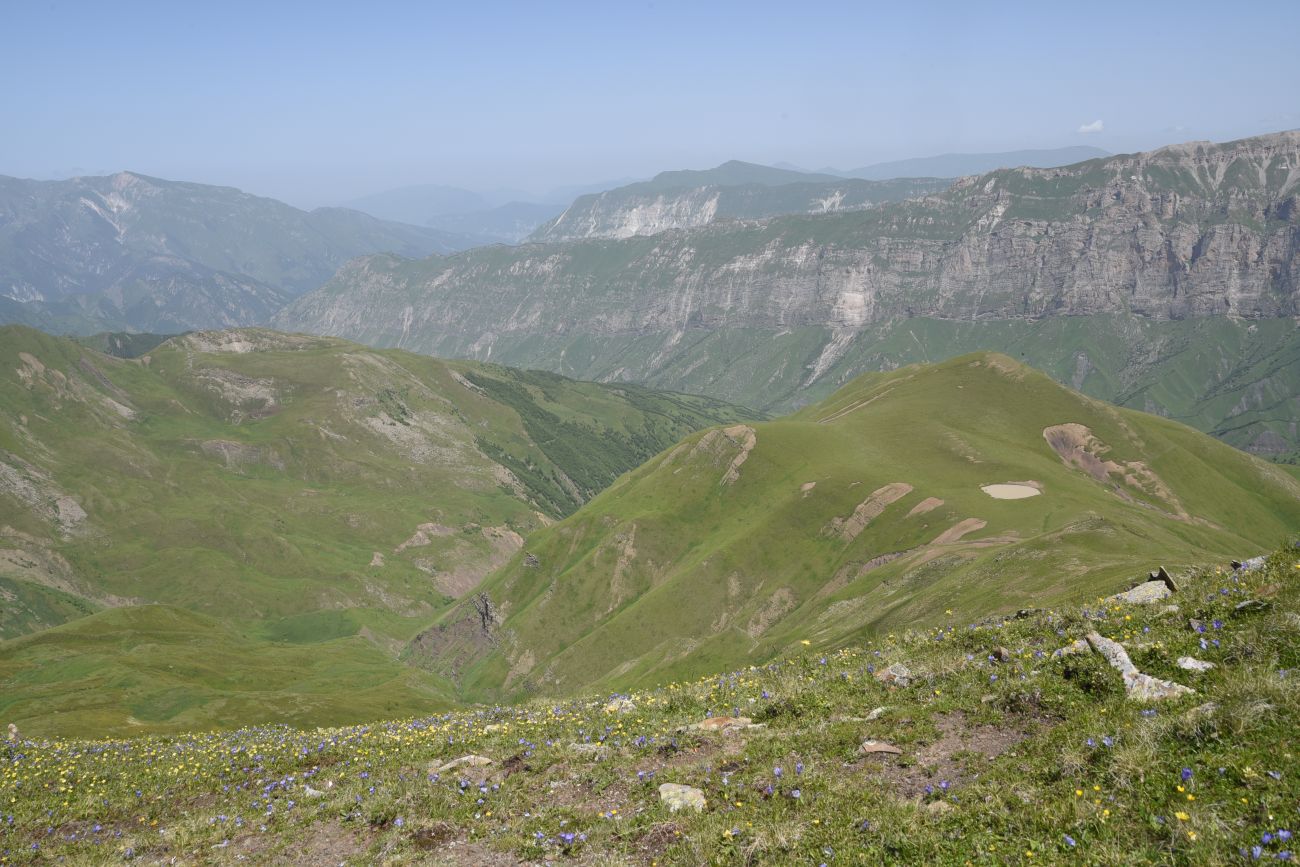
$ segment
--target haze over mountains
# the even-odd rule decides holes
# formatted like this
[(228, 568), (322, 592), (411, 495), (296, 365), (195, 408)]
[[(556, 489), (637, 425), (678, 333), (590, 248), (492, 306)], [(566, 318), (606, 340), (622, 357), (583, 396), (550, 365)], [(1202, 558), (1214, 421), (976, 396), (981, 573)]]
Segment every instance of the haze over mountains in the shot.
[(123, 171), (108, 177), (85, 177), (62, 181), (37, 181), (0, 177), (0, 321), (21, 322), (54, 330), (86, 333), (101, 330), (169, 331), (242, 325), (262, 321), (298, 294), (321, 285), (341, 263), (362, 253), (388, 251), (413, 256), (450, 252), (468, 245), (466, 240), (448, 232), (379, 220), (351, 209), (325, 208), (309, 212), (230, 188), (163, 180)]

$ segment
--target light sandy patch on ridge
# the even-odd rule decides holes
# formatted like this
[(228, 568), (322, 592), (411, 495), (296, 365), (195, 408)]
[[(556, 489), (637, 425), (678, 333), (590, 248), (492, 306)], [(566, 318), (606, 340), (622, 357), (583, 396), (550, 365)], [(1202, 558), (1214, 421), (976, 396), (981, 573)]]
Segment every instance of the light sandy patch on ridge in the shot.
[(1097, 481), (1110, 485), (1112, 491), (1123, 499), (1138, 502), (1126, 487), (1159, 501), (1169, 508), (1167, 514), (1180, 520), (1191, 520), (1190, 515), (1173, 492), (1161, 478), (1142, 461), (1127, 461), (1105, 460), (1101, 457), (1112, 449), (1092, 433), (1088, 427), (1076, 422), (1046, 427), (1042, 435), (1064, 463), (1085, 473)]
[(733, 459), (722, 479), (722, 485), (732, 485), (740, 478), (740, 467), (744, 464), (757, 442), (756, 431), (752, 428), (743, 424), (729, 427), (722, 430), (725, 436), (740, 447), (740, 452)]
[(981, 490), (992, 498), (1003, 500), (1015, 500), (1033, 497), (1041, 494), (1040, 486), (1034, 486), (1027, 483), (1013, 482), (1015, 483), (1000, 483), (981, 486)]
[(944, 545), (960, 541), (963, 536), (984, 528), (987, 524), (985, 520), (974, 518), (967, 518), (945, 531), (933, 541), (930, 545)]
[(910, 484), (895, 481), (876, 490), (865, 500), (856, 507), (852, 515), (847, 518), (834, 518), (827, 527), (825, 532), (839, 536), (848, 543), (854, 540), (865, 528), (868, 524), (882, 513), (886, 507), (910, 493), (913, 489)]
[(906, 517), (912, 517), (917, 515), (924, 514), (943, 505), (945, 501), (939, 498), (933, 497), (928, 497), (919, 503), (911, 509)]

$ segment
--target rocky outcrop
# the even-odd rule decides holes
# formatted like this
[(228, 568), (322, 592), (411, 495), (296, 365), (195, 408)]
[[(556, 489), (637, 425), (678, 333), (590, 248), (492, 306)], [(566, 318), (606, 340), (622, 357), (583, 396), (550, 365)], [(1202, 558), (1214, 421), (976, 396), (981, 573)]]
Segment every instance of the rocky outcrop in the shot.
[[(273, 320), (280, 326), (430, 352), (551, 368), (585, 378), (634, 380), (786, 407), (825, 393), (854, 373), (952, 353), (976, 330), (977, 349), (1016, 343), (1018, 353), (1034, 348), (999, 323), (1069, 319), (1043, 340), (1041, 367), (1059, 367), (1056, 376), (1087, 391), (1097, 365), (1116, 367), (1095, 380), (1101, 398), (1131, 397), (1139, 408), (1191, 417), (1185, 408), (1158, 403), (1164, 397), (1134, 393), (1144, 375), (1176, 348), (1152, 337), (1146, 324), (1230, 317), (1257, 322), (1300, 314), (1300, 131), (1220, 144), (1198, 143), (1050, 169), (1014, 168), (962, 180), (944, 193), (857, 211), (781, 217), (759, 222), (715, 222), (693, 229), (629, 238), (476, 250), (414, 263), (386, 255), (351, 261), (324, 287), (297, 300)], [(1290, 362), (1250, 364), (1242, 375), (1241, 410), (1225, 405), (1202, 424), (1208, 430), (1232, 415), (1234, 436), (1274, 451), (1298, 440), (1288, 427), (1293, 389), (1277, 376)], [(1056, 357), (1063, 338), (1089, 326), (1084, 318), (1107, 317), (1070, 358)], [(1279, 402), (1289, 407), (1280, 423), (1256, 421), (1257, 407)], [(1204, 395), (1225, 375), (1208, 360)], [(1105, 357), (1102, 342), (1120, 345), (1119, 358)], [(1188, 351), (1187, 337), (1179, 335), (1176, 349)]]

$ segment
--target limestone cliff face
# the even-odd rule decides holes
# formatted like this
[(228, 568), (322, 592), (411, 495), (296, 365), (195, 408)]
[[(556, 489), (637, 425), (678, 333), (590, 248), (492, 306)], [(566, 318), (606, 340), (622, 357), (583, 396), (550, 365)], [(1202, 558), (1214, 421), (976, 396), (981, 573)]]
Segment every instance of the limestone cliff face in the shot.
[[(393, 338), (446, 328), (483, 335), (536, 328), (604, 333), (645, 329), (736, 326), (776, 328), (802, 324), (854, 327), (906, 315), (963, 319), (1130, 313), (1160, 319), (1226, 314), (1257, 318), (1294, 315), (1300, 281), (1300, 131), (1218, 145), (1191, 144), (1053, 169), (1013, 169), (961, 180), (949, 193), (859, 212), (779, 218), (756, 224), (725, 224), (616, 241), (596, 240), (563, 245), (481, 250), (415, 263), (379, 256), (350, 262), (328, 285), (287, 308), (279, 324)], [(646, 225), (662, 217), (646, 212)], [(713, 198), (696, 203), (705, 212)]]
[[(1050, 169), (1013, 169), (967, 178), (942, 194), (852, 212), (782, 217), (760, 222), (723, 223), (647, 236), (479, 250), (417, 262), (379, 255), (349, 262), (328, 285), (293, 302), (274, 321), (279, 327), (348, 336), (370, 342), (549, 368), (579, 376), (641, 380), (724, 395), (762, 405), (799, 403), (798, 390), (831, 386), (857, 370), (900, 363), (907, 355), (862, 346), (884, 329), (923, 319), (1001, 328), (984, 346), (997, 349), (1010, 332), (995, 323), (1039, 323), (1064, 317), (1122, 317), (1121, 334), (1146, 334), (1147, 324), (1204, 319), (1259, 322), (1300, 315), (1300, 132), (1288, 132), (1223, 144), (1195, 143)], [(768, 351), (806, 331), (816, 333), (799, 355), (778, 357)], [(1135, 385), (1123, 368), (1098, 393), (1112, 398)], [(1088, 370), (1102, 366), (1094, 351), (1070, 363)], [(944, 357), (946, 347), (937, 345), (922, 358)], [(1121, 353), (1142, 359), (1137, 346), (1124, 345)], [(1152, 409), (1173, 410), (1153, 397)], [(1225, 354), (1245, 351), (1236, 343)]]

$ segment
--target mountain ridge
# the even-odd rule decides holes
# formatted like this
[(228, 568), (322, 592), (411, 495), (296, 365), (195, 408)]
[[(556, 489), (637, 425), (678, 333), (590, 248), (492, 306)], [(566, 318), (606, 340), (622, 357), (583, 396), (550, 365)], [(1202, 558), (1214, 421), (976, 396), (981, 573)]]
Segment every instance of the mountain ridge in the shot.
[[(1008, 350), (1099, 398), (1126, 398), (1135, 407), (1184, 417), (1242, 447), (1275, 454), (1300, 449), (1300, 376), (1287, 360), (1300, 357), (1300, 336), (1288, 323), (1300, 310), (1300, 132), (1292, 131), (1216, 145), (1188, 144), (1050, 169), (1007, 169), (962, 180), (944, 193), (852, 212), (717, 223), (645, 236), (478, 250), (422, 262), (375, 256), (351, 261), (323, 288), (294, 301), (272, 320), (280, 327), (345, 335), (370, 343), (554, 369), (584, 379), (642, 381), (781, 411), (825, 395), (858, 373), (985, 348)], [(1172, 372), (1190, 361), (1191, 379)]]

